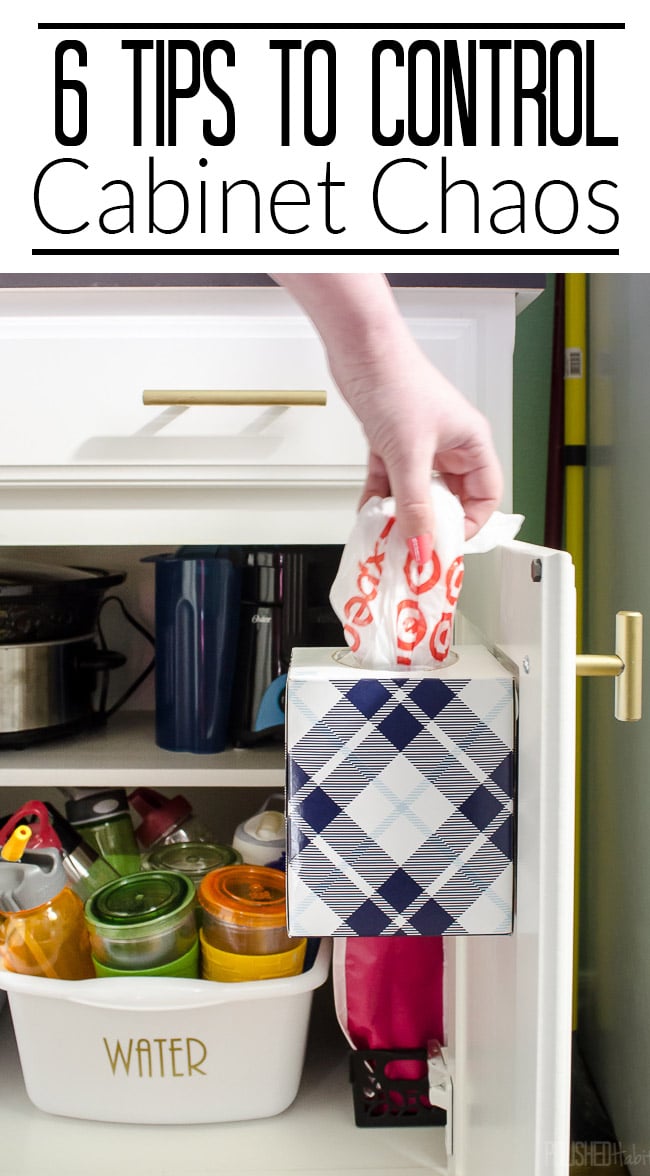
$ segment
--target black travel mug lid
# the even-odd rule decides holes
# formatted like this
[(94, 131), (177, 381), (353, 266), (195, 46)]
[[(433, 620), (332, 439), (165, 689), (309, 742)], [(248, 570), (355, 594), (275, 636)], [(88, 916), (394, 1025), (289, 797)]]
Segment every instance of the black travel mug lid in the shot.
[[(70, 855), (74, 853), (83, 840), (81, 835), (75, 827), (59, 812), (51, 802), (45, 801), (45, 806), (49, 812), (52, 826), (60, 842), (64, 853)], [(84, 842), (84, 848), (87, 853), (94, 854), (91, 846)]]
[(125, 815), (130, 818), (128, 800), (126, 790), (122, 788), (116, 788), (90, 792), (86, 795), (72, 798), (66, 800), (66, 816), (69, 822), (76, 826), (95, 824), (102, 819), (106, 820)]

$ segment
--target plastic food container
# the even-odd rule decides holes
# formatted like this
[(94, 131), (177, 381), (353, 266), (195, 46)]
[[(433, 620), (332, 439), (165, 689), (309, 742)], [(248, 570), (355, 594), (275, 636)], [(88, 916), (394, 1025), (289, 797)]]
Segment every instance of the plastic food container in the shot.
[(84, 1119), (130, 1123), (212, 1123), (269, 1117), (284, 1111), (294, 1100), (300, 1083), (313, 991), (326, 981), (332, 946), (323, 940), (312, 968), (297, 976), (258, 983), (223, 984), (187, 979), (155, 979), (140, 977), (61, 981), (17, 975), (0, 970), (0, 986), (7, 989), (28, 1097), (38, 1108), (48, 1113)]
[(100, 964), (120, 972), (145, 972), (182, 960), (197, 944), (197, 933), (195, 915), (195, 889), (193, 883), (183, 875), (172, 871), (146, 871), (113, 881), (94, 893), (85, 905), (85, 916), (90, 935), (93, 957)]
[(224, 952), (237, 952), (247, 955), (276, 954), (288, 951), (297, 944), (288, 935), (286, 927), (286, 891), (285, 876), (281, 871), (261, 866), (241, 864), (214, 871), (202, 880), (197, 895), (202, 911), (202, 928), (205, 943)]
[(196, 888), (207, 874), (216, 869), (235, 864), (241, 863), (241, 855), (231, 846), (202, 842), (187, 842), (162, 845), (149, 853), (145, 863), (147, 870), (169, 870), (181, 873), (191, 878)]
[(197, 978), (200, 974), (200, 947), (198, 937), (190, 950), (181, 956), (161, 965), (148, 968), (140, 968), (135, 971), (119, 968), (113, 968), (99, 962), (94, 956), (92, 960), (96, 977), (122, 977), (135, 975), (153, 977), (176, 977)]
[(307, 938), (292, 940), (294, 945), (290, 950), (279, 953), (274, 953), (251, 955), (235, 952), (223, 951), (208, 944), (200, 931), (201, 953), (201, 973), (203, 979), (228, 983), (258, 980), (266, 980), (299, 974), (302, 969), (305, 957)]

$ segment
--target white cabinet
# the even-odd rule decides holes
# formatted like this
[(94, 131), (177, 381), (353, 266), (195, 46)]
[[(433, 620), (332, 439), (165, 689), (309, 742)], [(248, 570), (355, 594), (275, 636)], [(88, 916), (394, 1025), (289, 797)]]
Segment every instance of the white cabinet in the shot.
[[(446, 945), (446, 1028), (453, 1093), (453, 1154), (446, 1159), (443, 1129), (361, 1131), (352, 1127), (352, 1109), (341, 1038), (326, 1009), (323, 1024), (314, 1028), (325, 1035), (309, 1052), (305, 1081), (294, 1107), (274, 1121), (195, 1128), (137, 1128), (52, 1119), (32, 1109), (24, 1094), (5, 1012), (0, 1123), (5, 1139), (27, 1123), (24, 1146), (12, 1157), (12, 1176), (37, 1176), (46, 1149), (66, 1157), (60, 1171), (83, 1173), (70, 1165), (70, 1155), (93, 1156), (93, 1169), (102, 1176), (114, 1172), (132, 1146), (146, 1171), (165, 1162), (194, 1176), (208, 1169), (225, 1174), (244, 1169), (251, 1172), (350, 1173), (371, 1170), (390, 1176), (427, 1171), (459, 1176), (565, 1176), (568, 1171), (572, 947), (573, 763), (575, 683), (575, 607), (572, 566), (568, 556), (517, 543), (469, 560), (458, 635), (460, 641), (484, 640), (517, 674), (519, 702), (519, 738), (516, 920), (513, 936), (458, 938)], [(59, 784), (148, 783), (175, 789), (200, 788), (207, 803), (215, 788), (235, 820), (238, 790), (257, 783), (271, 790), (283, 781), (281, 756), (231, 752), (212, 757), (174, 756), (154, 748), (151, 720), (131, 714), (91, 739), (4, 754), (0, 760), (0, 809)]]
[[(361, 428), (330, 379), (320, 342), (285, 291), (277, 288), (180, 290), (173, 289), (0, 290), (0, 401), (3, 407), (0, 457), (0, 545), (99, 544), (262, 543), (341, 543), (350, 531), (365, 471), (367, 447)], [(489, 418), (504, 473), (503, 509), (510, 507), (512, 455), (512, 358), (518, 295), (511, 289), (400, 289), (394, 293), (415, 335), (435, 363)], [(327, 395), (326, 407), (154, 407), (141, 403), (144, 389), (323, 389)]]
[[(363, 479), (367, 448), (361, 427), (339, 394), (328, 371), (323, 348), (310, 323), (283, 289), (265, 288), (254, 290), (56, 291), (0, 291), (0, 376), (6, 424), (0, 432), (0, 481), (110, 483), (155, 482), (261, 486), (302, 483), (359, 483)], [(515, 314), (515, 293), (507, 290), (463, 291), (400, 289), (395, 294), (415, 336), (434, 363), (490, 417), (509, 487), (511, 459), (511, 362)], [(142, 404), (145, 389), (185, 391), (274, 391), (280, 401), (319, 391), (326, 397), (326, 404), (158, 406)]]
[[(6, 1009), (0, 1022), (0, 1125), (12, 1176), (37, 1176), (47, 1155), (51, 1173), (84, 1176), (89, 1166), (100, 1176), (118, 1171), (205, 1173), (317, 1173), (321, 1176), (446, 1174), (461, 1176), (564, 1176), (568, 1173), (572, 941), (573, 770), (575, 635), (573, 570), (568, 556), (515, 543), (469, 561), (457, 638), (482, 641), (507, 662), (519, 682), (519, 741), (516, 920), (513, 936), (457, 939), (446, 946), (446, 1021), (448, 1062), (453, 1091), (453, 1151), (447, 1156), (444, 1129), (355, 1129), (343, 1041), (333, 1021), (329, 991), (318, 995), (304, 1081), (294, 1106), (276, 1119), (249, 1123), (162, 1128), (109, 1125), (50, 1117), (34, 1109), (25, 1095)], [(156, 463), (156, 476), (149, 478), (141, 454), (129, 468), (125, 449), (114, 467), (75, 463), (63, 418), (49, 450), (32, 462), (20, 436), (28, 414), (6, 447), (19, 460), (0, 486), (0, 547), (38, 551), (106, 547), (106, 566), (139, 565), (139, 556), (161, 545), (188, 542), (344, 542), (357, 487), (314, 470), (290, 484), (229, 482), (221, 466), (189, 467), (176, 485), (177, 467), (168, 455)], [(0, 754), (0, 813), (17, 801), (66, 784), (120, 783), (129, 788), (142, 784), (194, 791), (198, 809), (235, 816), (249, 804), (249, 787), (276, 788), (283, 780), (282, 753), (238, 751), (200, 758), (161, 752), (154, 745), (152, 715), (125, 712), (92, 737)], [(501, 308), (503, 337), (473, 315), (465, 337), (478, 341), (469, 364), (477, 400), (492, 385), (510, 389), (510, 339), (514, 323), (514, 298), (508, 293)], [(436, 293), (448, 309), (448, 322), (482, 294)], [(49, 377), (38, 365), (13, 406), (20, 413), (37, 374)], [(500, 354), (483, 370), (477, 358), (494, 348)], [(112, 436), (126, 436), (127, 426), (112, 425)], [(84, 429), (99, 429), (88, 416)], [(48, 319), (42, 306), (41, 332)]]

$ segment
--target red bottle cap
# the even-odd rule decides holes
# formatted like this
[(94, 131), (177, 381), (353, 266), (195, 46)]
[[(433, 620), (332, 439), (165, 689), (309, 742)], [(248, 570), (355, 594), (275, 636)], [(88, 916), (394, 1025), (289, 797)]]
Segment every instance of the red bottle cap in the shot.
[(18, 825), (25, 824), (29, 826), (31, 833), (29, 845), (30, 850), (41, 848), (53, 848), (61, 850), (61, 843), (51, 823), (50, 815), (44, 803), (37, 800), (32, 800), (27, 802), (10, 817), (0, 829), (0, 845), (4, 845)]
[(141, 847), (147, 849), (160, 840), (174, 828), (192, 815), (191, 805), (181, 794), (169, 799), (156, 790), (142, 787), (130, 794), (129, 803), (142, 819), (136, 830), (136, 837)]

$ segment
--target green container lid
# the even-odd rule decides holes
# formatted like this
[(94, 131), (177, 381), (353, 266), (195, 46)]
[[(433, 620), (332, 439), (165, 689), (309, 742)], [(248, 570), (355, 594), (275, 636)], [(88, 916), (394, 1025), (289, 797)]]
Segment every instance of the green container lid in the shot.
[(174, 928), (195, 901), (195, 891), (193, 883), (183, 874), (171, 871), (144, 871), (117, 879), (96, 891), (85, 904), (86, 923), (100, 934), (107, 932), (112, 940), (119, 939), (141, 938), (144, 931), (153, 935)]
[(229, 865), (241, 863), (241, 855), (231, 846), (213, 843), (195, 842), (177, 842), (162, 846), (150, 852), (147, 859), (147, 864), (150, 870), (168, 870), (181, 873), (190, 878), (197, 885), (204, 876), (211, 871)]

